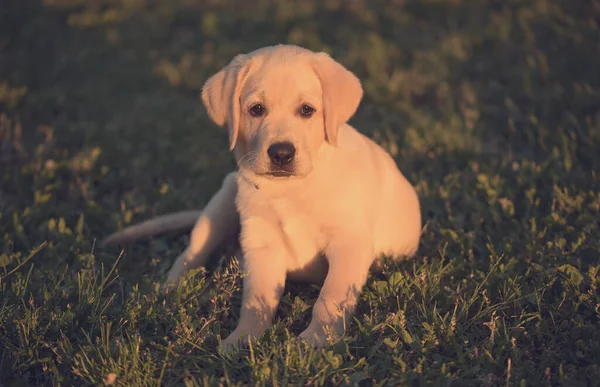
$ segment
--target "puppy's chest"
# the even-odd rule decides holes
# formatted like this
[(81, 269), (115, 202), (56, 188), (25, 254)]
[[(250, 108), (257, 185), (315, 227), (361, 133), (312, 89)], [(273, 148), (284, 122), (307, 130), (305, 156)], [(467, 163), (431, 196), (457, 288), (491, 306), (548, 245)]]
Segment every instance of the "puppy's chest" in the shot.
[(273, 217), (278, 223), (283, 241), (290, 253), (292, 260), (289, 266), (302, 266), (313, 260), (322, 250), (326, 242), (322, 229), (322, 225), (318, 221), (319, 217), (312, 213), (311, 209), (306, 206), (301, 202), (283, 199), (270, 200), (269, 207)]

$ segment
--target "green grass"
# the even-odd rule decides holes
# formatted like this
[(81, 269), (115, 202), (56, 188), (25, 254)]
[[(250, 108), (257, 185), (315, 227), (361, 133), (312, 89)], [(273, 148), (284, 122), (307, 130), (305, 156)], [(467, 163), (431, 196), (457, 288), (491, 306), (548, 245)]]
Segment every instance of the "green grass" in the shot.
[[(0, 385), (137, 385), (345, 385), (599, 385), (600, 381), (600, 3), (596, 1), (439, 0), (373, 1), (286, 1), (2, 0), (0, 11)], [(368, 279), (357, 314), (341, 344), (316, 352), (300, 346), (294, 338), (307, 325), (318, 290), (291, 286), (285, 294), (273, 327), (256, 346), (234, 358), (218, 354), (218, 340), (234, 328), (239, 313), (241, 272), (227, 249), (214, 253), (217, 263), (165, 296), (158, 289), (170, 265), (186, 244), (187, 236), (172, 236), (136, 244), (123, 253), (97, 248), (94, 242), (123, 226), (165, 212), (203, 206), (235, 163), (227, 150), (227, 135), (209, 121), (198, 95), (203, 81), (237, 54), (282, 41), (329, 52), (361, 78), (366, 95), (352, 123), (391, 152), (404, 173), (417, 186), (427, 227), (416, 259), (387, 266), (382, 275)]]

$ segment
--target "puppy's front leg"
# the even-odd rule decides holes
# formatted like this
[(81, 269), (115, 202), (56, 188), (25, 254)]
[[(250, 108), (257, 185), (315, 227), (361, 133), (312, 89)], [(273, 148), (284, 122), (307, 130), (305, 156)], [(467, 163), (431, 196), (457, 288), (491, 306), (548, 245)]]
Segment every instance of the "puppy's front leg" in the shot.
[(231, 350), (239, 343), (240, 339), (258, 338), (271, 326), (272, 320), (284, 289), (286, 274), (286, 259), (288, 252), (277, 230), (264, 220), (258, 218), (254, 218), (242, 223), (241, 245), (243, 252), (243, 269), (247, 274), (243, 281), (242, 305), (239, 322), (236, 328), (222, 343), (225, 351)]
[(339, 337), (344, 334), (345, 327), (350, 321), (362, 289), (366, 281), (370, 266), (373, 260), (373, 254), (370, 239), (365, 233), (355, 233), (339, 237), (332, 241), (326, 250), (326, 254), (329, 264), (329, 270), (320, 294), (313, 308), (312, 320), (307, 329), (300, 334), (300, 338), (304, 339), (311, 345), (319, 347), (324, 346), (329, 336)]

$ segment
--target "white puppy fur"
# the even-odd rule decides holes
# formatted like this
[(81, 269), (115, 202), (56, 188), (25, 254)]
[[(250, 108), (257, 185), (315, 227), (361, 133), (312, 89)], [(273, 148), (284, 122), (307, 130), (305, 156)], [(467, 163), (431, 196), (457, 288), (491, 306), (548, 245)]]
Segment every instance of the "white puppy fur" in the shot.
[(243, 339), (261, 336), (271, 325), (286, 279), (324, 284), (313, 308), (312, 321), (300, 337), (317, 346), (325, 345), (329, 337), (342, 335), (355, 307), (370, 270), (382, 255), (398, 259), (411, 256), (417, 251), (421, 230), (421, 217), (418, 197), (413, 187), (402, 174), (391, 157), (379, 146), (346, 123), (356, 110), (362, 97), (362, 87), (356, 77), (325, 53), (315, 53), (296, 46), (278, 45), (235, 57), (230, 64), (207, 81), (202, 91), (202, 99), (212, 120), (219, 125), (228, 127), (230, 146), (238, 160), (239, 171), (230, 174), (202, 212), (191, 211), (154, 219), (112, 235), (105, 241), (111, 243), (124, 242), (143, 236), (194, 226), (189, 246), (176, 261), (168, 275), (168, 282), (177, 282), (187, 270), (205, 265), (210, 252), (227, 238), (239, 233), (243, 267), (247, 274), (243, 281), (242, 309), (237, 327), (222, 343), (225, 349), (231, 349)]

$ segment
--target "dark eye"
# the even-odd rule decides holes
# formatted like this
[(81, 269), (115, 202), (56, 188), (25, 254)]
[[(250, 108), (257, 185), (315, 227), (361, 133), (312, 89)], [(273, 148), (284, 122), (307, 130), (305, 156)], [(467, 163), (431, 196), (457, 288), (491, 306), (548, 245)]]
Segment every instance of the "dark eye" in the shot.
[(264, 107), (260, 104), (254, 104), (256, 105), (252, 105), (249, 109), (249, 113), (254, 117), (259, 117), (263, 115), (264, 113)]
[(312, 116), (314, 114), (315, 110), (314, 108), (308, 105), (302, 105), (299, 112), (302, 116), (307, 118)]

